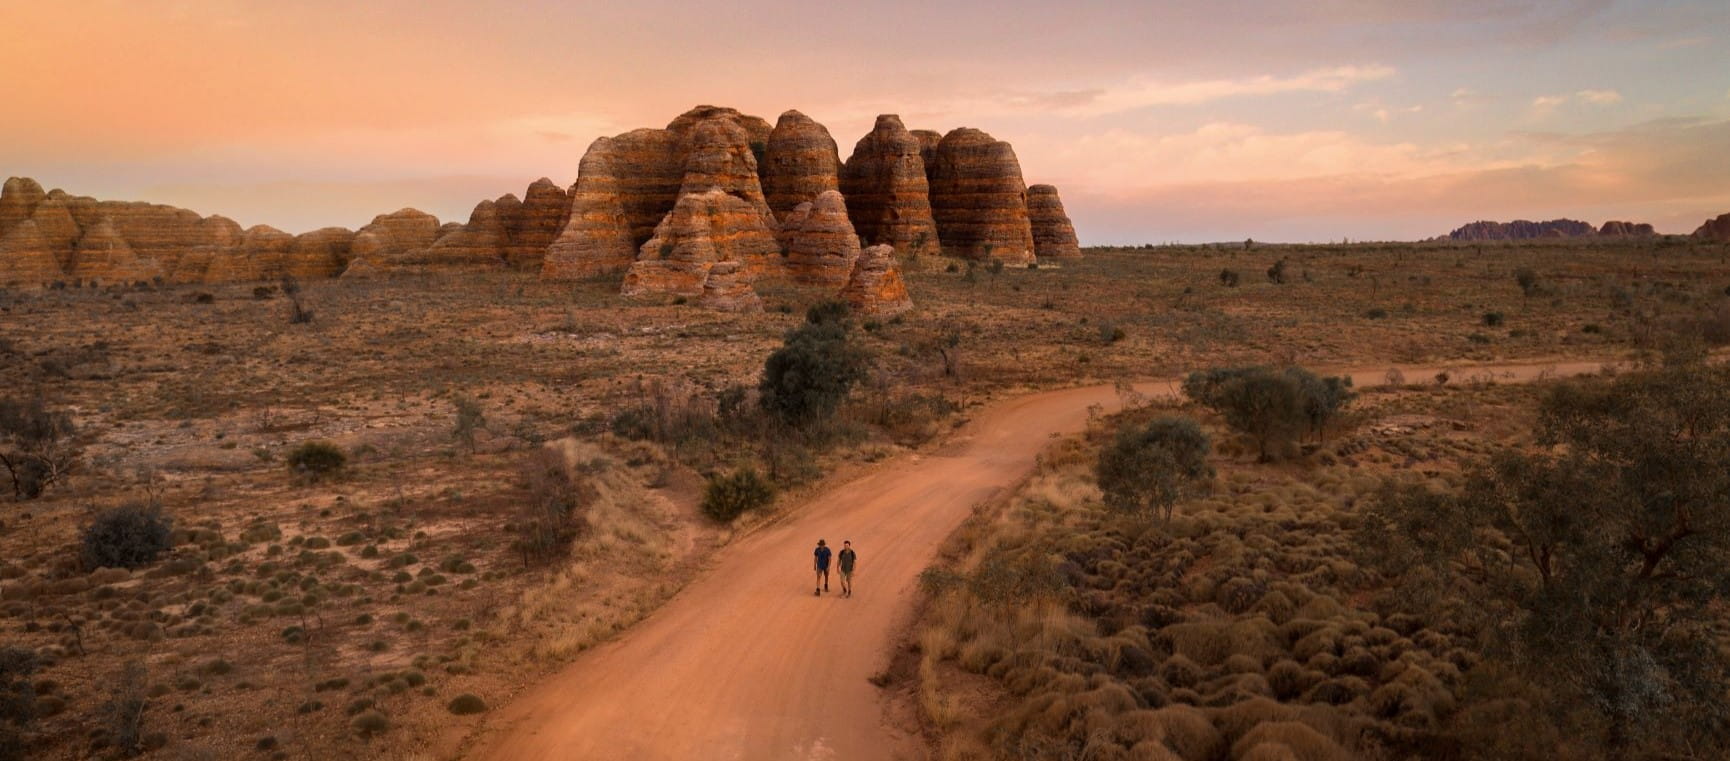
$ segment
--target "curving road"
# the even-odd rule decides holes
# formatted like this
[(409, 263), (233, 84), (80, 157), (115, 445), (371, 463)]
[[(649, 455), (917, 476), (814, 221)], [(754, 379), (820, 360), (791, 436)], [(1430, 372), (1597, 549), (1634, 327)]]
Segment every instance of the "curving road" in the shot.
[[(1028, 474), (1051, 437), (1082, 431), (1092, 405), (1114, 410), (1121, 401), (1112, 386), (1098, 386), (1033, 394), (993, 404), (979, 413), (936, 453), (906, 455), (861, 478), (832, 487), (783, 519), (721, 549), (706, 571), (661, 609), (618, 639), (596, 648), (494, 714), (469, 758), (484, 761), (732, 761), (853, 761), (922, 757), (923, 746), (883, 723), (878, 691), (867, 679), (886, 667), (897, 635), (913, 607), (918, 575), (975, 505)], [(851, 538), (860, 557), (856, 597), (812, 596), (811, 549), (820, 537), (835, 546)], [(1598, 362), (1445, 367), (1459, 381), (1490, 374), (1500, 383), (1595, 372)], [(1359, 387), (1382, 383), (1389, 365), (1350, 371)], [(1140, 383), (1136, 390), (1151, 396), (1170, 396), (1178, 381)], [(1426, 381), (1442, 368), (1401, 367), (1407, 379)]]

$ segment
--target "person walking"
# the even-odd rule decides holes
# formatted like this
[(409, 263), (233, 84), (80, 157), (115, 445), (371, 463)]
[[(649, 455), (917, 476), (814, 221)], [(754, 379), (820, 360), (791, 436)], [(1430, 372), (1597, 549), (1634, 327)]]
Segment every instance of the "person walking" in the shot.
[(814, 552), (814, 564), (817, 584), (814, 594), (820, 596), (828, 587), (828, 581), (829, 569), (832, 552), (823, 539), (819, 539)]
[(851, 547), (850, 540), (844, 540), (842, 549), (838, 554), (837, 559), (843, 597), (850, 598), (852, 593), (852, 585), (851, 580), (856, 566), (857, 554)]

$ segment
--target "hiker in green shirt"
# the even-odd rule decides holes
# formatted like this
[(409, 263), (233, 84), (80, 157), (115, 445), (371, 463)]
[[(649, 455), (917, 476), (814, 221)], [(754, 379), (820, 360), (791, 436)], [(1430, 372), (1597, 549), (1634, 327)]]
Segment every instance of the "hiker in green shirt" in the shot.
[(838, 562), (842, 593), (842, 597), (850, 597), (852, 592), (851, 578), (854, 572), (857, 557), (856, 553), (851, 547), (850, 541), (844, 540), (842, 549), (838, 555)]

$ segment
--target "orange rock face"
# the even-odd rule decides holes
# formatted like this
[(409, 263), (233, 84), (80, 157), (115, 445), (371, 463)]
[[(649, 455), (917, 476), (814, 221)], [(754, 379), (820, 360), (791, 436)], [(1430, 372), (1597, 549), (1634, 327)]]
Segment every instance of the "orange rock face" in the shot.
[(284, 263), (284, 274), (300, 280), (310, 280), (339, 276), (348, 264), (355, 233), (345, 228), (331, 227), (305, 233), (295, 237), (294, 244)]
[(840, 298), (861, 314), (881, 316), (895, 315), (909, 310), (913, 307), (894, 249), (886, 245), (877, 245), (864, 250), (856, 262), (850, 277), (840, 294)]
[(1082, 256), (1073, 225), (1068, 217), (1056, 188), (1050, 185), (1039, 184), (1027, 187), (1026, 203), (1036, 256), (1040, 258), (1061, 258)]
[(1692, 234), (1696, 238), (1717, 241), (1730, 241), (1730, 213), (1727, 213), (1707, 221)]
[(976, 129), (960, 128), (949, 132), (937, 146), (936, 165), (932, 170), (931, 199), (932, 209), (945, 253), (973, 260), (997, 259), (1013, 265), (1034, 262), (1035, 252), (1028, 215), (1026, 191), (1018, 161), (1010, 145)]
[(829, 190), (819, 195), (813, 203), (802, 204), (800, 208), (790, 215), (784, 225), (795, 229), (783, 230), (787, 248), (786, 264), (788, 277), (796, 283), (833, 289), (842, 287), (848, 282), (861, 251), (858, 238), (849, 220), (846, 204), (838, 190)]
[(919, 129), (910, 132), (919, 143), (921, 158), (925, 167), (928, 183), (931, 178), (931, 174), (936, 162), (936, 146), (941, 142), (943, 135), (939, 131)]
[(9, 177), (0, 190), (0, 237), (3, 237), (19, 224), (31, 218), (36, 206), (47, 196), (44, 190), (35, 180), (25, 177)]
[(0, 284), (9, 287), (39, 287), (64, 279), (62, 268), (58, 258), (32, 220), (26, 218), (10, 224), (6, 233), (0, 236)]
[(423, 251), (410, 252), (399, 257), (398, 262), (421, 271), (445, 271), (499, 269), (505, 268), (504, 253), (508, 240), (497, 202), (483, 199), (472, 211), (468, 222), (457, 229), (446, 232)]
[(73, 280), (88, 285), (127, 285), (142, 282), (151, 282), (166, 275), (160, 262), (154, 258), (141, 256), (118, 231), (111, 220), (104, 218), (84, 232), (77, 244), (70, 273)]
[(674, 119), (666, 129), (641, 129), (593, 142), (583, 158), (565, 226), (547, 252), (542, 279), (560, 280), (579, 279), (630, 267), (641, 245), (654, 235), (657, 227), (685, 193), (699, 193), (715, 187), (743, 196), (767, 218), (766, 227), (774, 228), (757, 173), (757, 155), (763, 151), (772, 128), (763, 120), (728, 108), (700, 106)]
[(918, 140), (909, 133), (896, 115), (880, 115), (872, 132), (861, 138), (843, 168), (840, 184), (854, 227), (866, 243), (889, 245), (902, 255), (910, 257), (938, 253), (938, 232), (933, 220), (929, 187)]
[(774, 129), (768, 137), (764, 160), (760, 166), (764, 194), (771, 210), (780, 221), (801, 203), (811, 202), (824, 192), (839, 190), (840, 161), (837, 146), (827, 129), (797, 110), (790, 110), (781, 115)]
[(395, 260), (419, 253), (430, 247), (439, 235), (440, 225), (436, 217), (414, 209), (402, 209), (392, 213), (376, 216), (370, 223), (357, 231), (350, 248), (351, 260), (342, 277), (370, 277), (388, 274), (398, 266)]
[(653, 293), (667, 293), (694, 297), (701, 296), (711, 266), (720, 261), (738, 262), (742, 274), (749, 282), (768, 274), (778, 274), (782, 266), (779, 247), (755, 205), (717, 187), (705, 192), (685, 195), (657, 227), (655, 235), (644, 244), (625, 277), (622, 294), (632, 296)]
[[(559, 235), (571, 210), (570, 194), (547, 178), (542, 177), (529, 186), (522, 201), (508, 208), (504, 198), (499, 199), (498, 204), (508, 240), (503, 256), (512, 269), (523, 271), (540, 271), (547, 249)], [(513, 201), (515, 197), (505, 196)]]
[(704, 283), (701, 296), (698, 302), (699, 306), (725, 312), (761, 312), (763, 308), (761, 299), (745, 276), (740, 263), (735, 261), (720, 261), (712, 266)]

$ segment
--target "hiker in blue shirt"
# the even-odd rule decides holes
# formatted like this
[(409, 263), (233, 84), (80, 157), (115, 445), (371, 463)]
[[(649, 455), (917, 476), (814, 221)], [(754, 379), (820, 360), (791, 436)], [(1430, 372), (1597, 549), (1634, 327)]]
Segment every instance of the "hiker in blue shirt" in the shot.
[(814, 564), (818, 585), (814, 593), (819, 596), (828, 588), (828, 572), (832, 553), (823, 539), (819, 539), (814, 552)]

